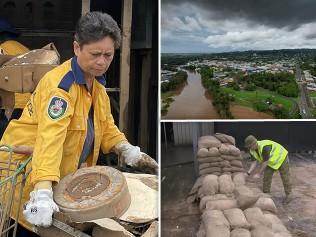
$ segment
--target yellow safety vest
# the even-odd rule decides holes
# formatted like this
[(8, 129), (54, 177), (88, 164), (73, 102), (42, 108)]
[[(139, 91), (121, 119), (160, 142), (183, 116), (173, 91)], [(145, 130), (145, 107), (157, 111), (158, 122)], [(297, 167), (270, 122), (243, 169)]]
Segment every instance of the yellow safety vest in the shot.
[(271, 148), (268, 165), (271, 169), (278, 170), (285, 160), (287, 156), (288, 152), (284, 147), (276, 142), (269, 140), (264, 140), (260, 141), (257, 141), (259, 154), (254, 150), (250, 150), (251, 155), (257, 160), (262, 163), (263, 159), (262, 155), (263, 147), (268, 145), (272, 145), (272, 150)]

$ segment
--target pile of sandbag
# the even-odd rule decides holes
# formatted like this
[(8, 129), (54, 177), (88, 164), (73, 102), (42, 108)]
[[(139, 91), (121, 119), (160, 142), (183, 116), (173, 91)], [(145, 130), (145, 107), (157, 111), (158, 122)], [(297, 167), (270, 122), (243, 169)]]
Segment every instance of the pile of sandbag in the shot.
[(244, 172), (243, 166), (241, 160), (240, 150), (235, 146), (235, 140), (233, 137), (223, 134), (217, 133), (213, 136), (203, 136), (199, 138), (198, 145), (198, 150), (197, 157), (199, 165), (199, 175), (202, 176), (209, 174), (219, 175), (224, 174), (232, 174), (240, 172)]
[[(201, 222), (197, 237), (265, 237), (269, 236), (274, 237), (290, 237), (291, 235), (281, 221), (276, 215), (277, 209), (274, 202), (270, 197), (270, 195), (262, 193), (258, 188), (252, 188), (247, 184), (246, 179), (247, 175), (242, 168), (239, 149), (235, 147), (235, 141), (233, 137), (222, 134), (216, 134), (213, 136), (200, 137), (199, 144), (198, 159), (200, 163), (200, 175), (192, 189), (188, 198), (188, 202), (199, 201), (199, 207), (201, 211)], [(224, 168), (233, 167), (234, 161), (239, 161), (241, 165), (239, 172), (235, 171), (225, 171)], [(201, 168), (201, 164), (205, 167), (207, 166), (202, 164), (215, 165), (208, 167), (218, 168), (211, 170), (204, 171), (208, 168)]]
[[(267, 194), (248, 188), (246, 182), (242, 184), (235, 184), (230, 175), (223, 175), (219, 176), (209, 175), (203, 179), (200, 193), (201, 195), (199, 206), (202, 213), (200, 227), (196, 237), (265, 237), (269, 236), (274, 237), (290, 237), (291, 235), (281, 221), (276, 215), (277, 209), (273, 200)], [(240, 175), (239, 179), (242, 179)]]
[[(197, 159), (199, 164), (199, 177), (196, 182), (191, 191), (188, 198), (188, 202), (193, 202), (201, 197), (201, 192), (202, 180), (207, 176), (211, 174), (215, 176), (228, 175), (232, 175), (233, 179), (237, 176), (236, 182), (239, 182), (240, 173), (244, 173), (245, 171), (243, 167), (241, 155), (240, 151), (235, 145), (235, 138), (225, 134), (217, 133), (212, 136), (203, 136), (199, 138), (198, 145)], [(226, 192), (233, 187), (225, 187), (224, 193), (228, 193)]]

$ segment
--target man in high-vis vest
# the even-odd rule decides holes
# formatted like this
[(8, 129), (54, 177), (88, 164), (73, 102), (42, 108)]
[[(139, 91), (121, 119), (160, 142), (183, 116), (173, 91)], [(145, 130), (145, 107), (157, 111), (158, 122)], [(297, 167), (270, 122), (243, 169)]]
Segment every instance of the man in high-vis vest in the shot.
[[(253, 135), (249, 135), (245, 140), (245, 147), (249, 149), (250, 154), (255, 160), (251, 165), (247, 173), (249, 175), (253, 175), (254, 178), (260, 178), (261, 173), (264, 173), (263, 184), (263, 193), (270, 193), (272, 178), (275, 171), (279, 171), (283, 184), (286, 196), (285, 202), (290, 202), (290, 195), (292, 190), (291, 186), (290, 177), (289, 163), (288, 156), (288, 151), (281, 145), (271, 140), (264, 140), (258, 141)], [(260, 164), (259, 171), (253, 174), (253, 172), (258, 164)]]

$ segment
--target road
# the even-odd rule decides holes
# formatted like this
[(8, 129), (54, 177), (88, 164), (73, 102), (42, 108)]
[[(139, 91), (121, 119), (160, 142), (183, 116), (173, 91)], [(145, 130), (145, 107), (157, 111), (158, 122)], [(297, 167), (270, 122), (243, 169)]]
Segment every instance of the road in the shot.
[(304, 75), (303, 75), (301, 70), (298, 64), (296, 66), (296, 79), (300, 92), (300, 96), (298, 102), (300, 112), (302, 119), (312, 119), (313, 117), (310, 111), (309, 106), (309, 101), (308, 94), (306, 88), (306, 84), (304, 79)]

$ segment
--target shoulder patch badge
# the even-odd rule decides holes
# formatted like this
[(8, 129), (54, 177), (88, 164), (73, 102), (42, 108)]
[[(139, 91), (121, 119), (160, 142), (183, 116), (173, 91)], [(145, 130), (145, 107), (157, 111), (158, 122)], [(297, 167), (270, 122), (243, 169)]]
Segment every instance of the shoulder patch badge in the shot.
[(66, 100), (62, 98), (57, 96), (53, 96), (50, 101), (48, 108), (48, 115), (50, 118), (54, 120), (59, 118), (63, 116), (67, 110), (68, 104)]

